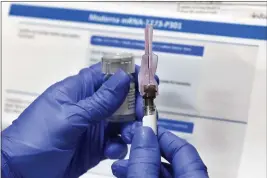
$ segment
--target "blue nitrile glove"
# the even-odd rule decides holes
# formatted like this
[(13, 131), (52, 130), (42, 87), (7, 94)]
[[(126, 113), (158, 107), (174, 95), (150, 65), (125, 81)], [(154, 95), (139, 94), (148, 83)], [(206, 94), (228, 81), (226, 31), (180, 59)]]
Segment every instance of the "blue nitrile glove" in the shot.
[[(175, 178), (208, 178), (207, 168), (200, 157), (196, 149), (190, 144), (184, 140), (167, 131), (163, 128), (159, 127), (158, 130), (158, 139), (159, 147), (155, 140), (156, 136), (146, 129), (140, 131), (138, 127), (133, 138), (132, 146), (129, 160), (120, 160), (113, 163), (112, 168), (113, 174), (118, 178)], [(161, 156), (162, 156), (170, 163), (160, 163), (159, 152), (161, 152)]]
[[(32, 103), (12, 124), (2, 132), (2, 177), (15, 178), (25, 177), (26, 178), (77, 178), (91, 168), (95, 166), (102, 160), (107, 158), (114, 159), (122, 159), (127, 153), (127, 146), (125, 142), (130, 142), (132, 137), (131, 130), (136, 125), (126, 124), (125, 125), (108, 123), (104, 120), (117, 110), (124, 100), (129, 89), (130, 78), (127, 74), (120, 70), (104, 83), (100, 63), (88, 68), (81, 70), (78, 75), (72, 76), (51, 86)], [(141, 99), (139, 94), (137, 101), (137, 115), (142, 118), (142, 109), (140, 105)]]

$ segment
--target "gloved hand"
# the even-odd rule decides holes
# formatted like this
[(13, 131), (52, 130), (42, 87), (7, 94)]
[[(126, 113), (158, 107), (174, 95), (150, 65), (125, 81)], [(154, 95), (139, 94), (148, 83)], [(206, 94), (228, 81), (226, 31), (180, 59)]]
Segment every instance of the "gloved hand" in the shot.
[[(32, 103), (12, 124), (2, 132), (2, 176), (10, 178), (24, 177), (27, 178), (77, 178), (91, 168), (95, 166), (102, 160), (107, 158), (114, 159), (119, 159), (124, 157), (127, 153), (127, 147), (126, 143), (131, 141), (131, 130), (135, 126), (130, 124), (110, 124), (104, 119), (110, 116), (117, 110), (124, 100), (129, 89), (130, 78), (127, 74), (120, 70), (108, 80), (103, 83), (103, 76), (101, 73), (101, 67), (100, 63), (88, 68), (81, 70), (78, 75), (71, 76), (51, 86)], [(140, 103), (142, 100), (140, 96), (137, 99), (137, 116), (142, 117), (142, 109)], [(121, 137), (117, 136), (121, 133)]]
[[(118, 178), (176, 178), (208, 178), (207, 168), (200, 157), (197, 151), (191, 144), (160, 127), (158, 129), (158, 139), (150, 128), (146, 127), (140, 127), (135, 129), (135, 133), (133, 139), (130, 153), (129, 160), (120, 160), (113, 163), (112, 167), (112, 171), (114, 175)], [(163, 156), (169, 163), (160, 163), (160, 156)]]

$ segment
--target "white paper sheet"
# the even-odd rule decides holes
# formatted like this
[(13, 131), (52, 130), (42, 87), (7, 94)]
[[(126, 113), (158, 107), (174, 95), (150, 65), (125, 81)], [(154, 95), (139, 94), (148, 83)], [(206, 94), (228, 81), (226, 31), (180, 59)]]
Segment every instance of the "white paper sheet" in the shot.
[[(28, 3), (23, 5), (13, 5), (11, 9), (3, 19), (3, 73), (3, 123), (7, 126), (13, 121), (24, 108), (49, 86), (59, 80), (76, 73), (82, 68), (98, 62), (103, 54), (126, 51), (134, 54), (137, 64), (140, 64), (140, 57), (143, 53), (143, 29), (140, 24), (147, 22), (155, 24), (154, 51), (159, 56), (158, 73), (160, 80), (160, 94), (157, 100), (157, 107), (159, 111), (160, 120), (159, 124), (166, 127), (196, 146), (208, 167), (210, 176), (218, 178), (236, 178), (239, 166), (248, 122), (251, 96), (254, 80), (258, 70), (266, 70), (266, 63), (264, 54), (266, 45), (266, 37), (263, 33), (266, 28), (262, 22), (245, 20), (239, 22), (229, 19), (219, 19), (225, 23), (218, 23), (218, 18), (207, 19), (203, 17), (162, 12), (147, 10), (125, 8), (113, 5), (105, 6), (101, 3)], [(57, 15), (63, 7), (68, 8), (70, 11), (74, 9), (87, 10), (88, 16), (73, 18), (66, 12), (63, 20), (58, 20), (62, 15)], [(99, 175), (112, 176), (110, 169), (111, 161), (104, 161), (88, 173), (92, 172)], [(33, 13), (32, 10), (43, 7), (57, 7), (53, 9), (46, 9), (47, 15), (52, 10), (54, 15), (46, 19), (44, 14)], [(25, 5), (36, 4), (25, 12)]]
[(261, 19), (266, 22), (267, 17), (267, 13), (266, 8), (267, 2), (261, 2), (257, 1), (253, 2), (254, 1), (248, 2), (237, 2), (239, 1), (232, 2), (228, 1), (224, 2), (220, 2), (216, 1), (210, 2), (177, 2), (178, 7), (177, 10), (178, 12), (196, 14), (216, 15), (223, 16), (228, 16), (236, 18), (244, 18)]

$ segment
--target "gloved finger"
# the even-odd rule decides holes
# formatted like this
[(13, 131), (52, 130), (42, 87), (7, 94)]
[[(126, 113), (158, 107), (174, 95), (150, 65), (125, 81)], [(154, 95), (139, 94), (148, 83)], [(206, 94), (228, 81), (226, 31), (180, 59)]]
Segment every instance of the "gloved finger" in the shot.
[(80, 101), (76, 104), (76, 107), (72, 108), (74, 110), (75, 114), (79, 114), (83, 120), (85, 117), (89, 122), (92, 121), (99, 121), (109, 117), (110, 116), (118, 109), (125, 99), (127, 94), (129, 90), (130, 81), (130, 77), (122, 70), (118, 70), (118, 72), (117, 72), (112, 76), (101, 86), (97, 92), (96, 92), (90, 97)]
[(163, 178), (172, 178), (173, 176), (173, 171), (172, 166), (168, 163), (161, 163), (160, 173), (160, 177)]
[(131, 148), (129, 159), (129, 163), (127, 173), (127, 177), (130, 178), (136, 178), (134, 177), (143, 178), (158, 178), (159, 176), (161, 162), (160, 157), (160, 151), (157, 138), (152, 129), (148, 127), (140, 127), (136, 129), (135, 128), (135, 132), (132, 143)]
[(123, 124), (121, 130), (121, 136), (124, 142), (128, 144), (130, 144), (132, 141), (133, 136), (136, 128), (141, 127), (142, 125), (142, 123), (137, 121), (133, 121), (135, 122), (131, 122)]
[(132, 138), (134, 134), (134, 130), (139, 127), (142, 126), (142, 123), (138, 121), (131, 121), (133, 122), (117, 123), (110, 123), (110, 121), (106, 127), (105, 132), (106, 139), (107, 138), (117, 136), (119, 134), (120, 134), (122, 139), (126, 144), (130, 144), (132, 140)]
[[(139, 93), (138, 94), (136, 100), (136, 121), (129, 122), (125, 123), (109, 123), (108, 128), (109, 135), (113, 134), (117, 135), (119, 133), (121, 134), (122, 138), (125, 142), (125, 143), (130, 144), (133, 137), (134, 131), (134, 129), (142, 125), (142, 122), (141, 122), (144, 115), (143, 106), (143, 100)], [(120, 130), (119, 128), (120, 126)]]
[(105, 146), (104, 150), (104, 154), (106, 158), (113, 159), (123, 159), (127, 154), (128, 149), (127, 144), (123, 141), (121, 137), (117, 136), (118, 137), (111, 138), (108, 140)]
[(206, 167), (199, 155), (195, 147), (190, 144), (185, 140), (180, 138), (168, 131), (161, 127), (158, 127), (158, 135), (159, 143), (162, 154), (162, 155), (166, 160), (170, 162), (173, 168), (174, 173), (175, 177), (184, 176), (183, 178), (191, 177), (189, 176), (195, 177), (193, 176), (200, 178), (207, 178), (208, 176)]
[(134, 130), (138, 127), (142, 126), (142, 123), (137, 121), (130, 121), (132, 122), (117, 123), (113, 123), (109, 122), (105, 128), (105, 134), (106, 138), (112, 137), (116, 136), (120, 134), (122, 139), (126, 144), (130, 144), (134, 133)]
[(119, 160), (114, 162), (111, 167), (113, 175), (118, 178), (125, 178), (127, 177), (127, 173), (129, 160), (128, 159), (126, 160)]
[(141, 96), (139, 92), (136, 97), (136, 110), (135, 108), (136, 112), (136, 119), (137, 121), (141, 121), (144, 115), (143, 100), (142, 96)]
[(58, 82), (47, 89), (53, 92), (57, 92), (61, 94), (59, 98), (61, 102), (77, 102), (88, 97), (92, 96), (95, 91), (102, 85), (103, 81), (103, 75), (101, 71), (101, 65), (102, 64), (98, 63), (96, 64), (91, 66), (87, 68), (82, 69), (77, 75), (70, 76), (63, 80)]
[[(104, 75), (102, 71), (102, 67), (101, 62), (99, 62), (87, 68), (85, 68), (79, 71), (79, 77), (80, 75), (85, 84), (89, 85), (89, 84), (94, 86), (94, 91), (96, 91), (100, 88), (104, 81), (103, 79)], [(89, 71), (91, 74), (91, 76), (88, 76)], [(88, 97), (87, 95), (86, 97)]]
[[(113, 175), (118, 178), (125, 178), (127, 177), (127, 173), (129, 162), (129, 160), (125, 159), (127, 160), (119, 160), (114, 162), (111, 167)], [(170, 164), (166, 163), (161, 163), (160, 172), (160, 178), (172, 178), (172, 168)]]

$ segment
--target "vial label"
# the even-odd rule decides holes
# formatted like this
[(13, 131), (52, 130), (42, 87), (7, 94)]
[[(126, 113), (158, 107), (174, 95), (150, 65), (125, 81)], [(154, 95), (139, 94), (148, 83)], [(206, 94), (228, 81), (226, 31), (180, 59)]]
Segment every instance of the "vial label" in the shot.
[(130, 113), (131, 114), (135, 113), (135, 83), (130, 83), (130, 87), (129, 92), (126, 99), (127, 99), (128, 110)]
[(130, 115), (135, 113), (135, 83), (133, 82), (131, 82), (130, 85), (129, 93), (128, 94), (122, 105), (120, 107), (113, 115), (121, 115), (123, 118), (123, 115)]

